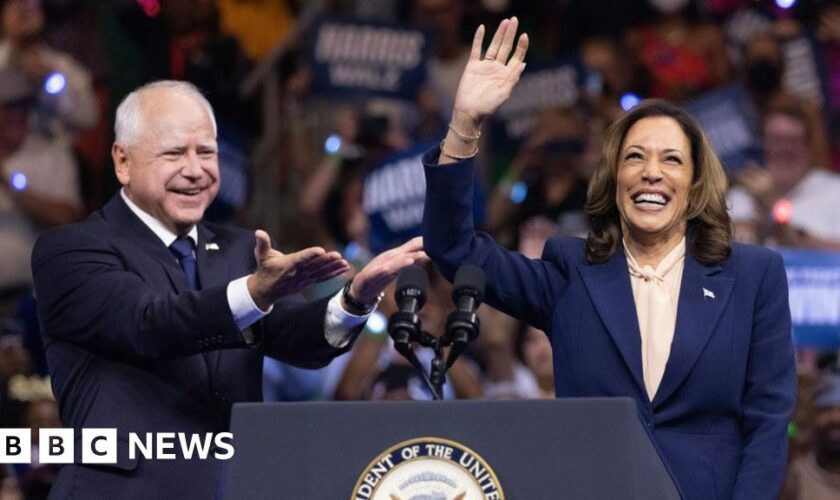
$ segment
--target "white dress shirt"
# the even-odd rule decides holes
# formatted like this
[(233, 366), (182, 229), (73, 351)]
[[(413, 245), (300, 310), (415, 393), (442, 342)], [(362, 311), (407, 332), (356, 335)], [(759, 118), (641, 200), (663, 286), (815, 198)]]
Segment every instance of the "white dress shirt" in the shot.
[[(325, 337), (328, 343), (337, 348), (343, 348), (352, 340), (351, 329), (367, 321), (369, 314), (360, 316), (354, 315), (346, 311), (341, 305), (341, 291), (338, 291), (328, 303), (325, 320)], [(271, 312), (273, 305), (264, 311), (255, 304), (247, 288), (247, 275), (229, 282), (227, 289), (227, 299), (232, 314), (239, 329), (244, 330), (263, 317)], [(151, 215), (144, 211), (131, 201), (122, 188), (120, 195), (132, 212), (159, 237), (167, 248), (179, 237), (167, 228), (159, 221)], [(198, 235), (197, 228), (193, 226), (187, 235), (196, 246)]]

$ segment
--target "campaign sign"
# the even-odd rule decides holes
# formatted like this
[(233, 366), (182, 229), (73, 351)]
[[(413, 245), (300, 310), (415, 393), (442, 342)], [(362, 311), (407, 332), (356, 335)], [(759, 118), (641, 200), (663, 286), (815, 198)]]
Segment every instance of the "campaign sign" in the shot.
[(531, 132), (542, 112), (555, 107), (574, 107), (582, 95), (581, 87), (585, 77), (583, 68), (578, 59), (566, 59), (549, 65), (533, 68), (529, 65), (514, 88), (509, 99), (501, 106), (494, 118), (495, 122), (494, 140), (515, 144)]
[[(367, 171), (365, 175), (363, 191), (363, 209), (369, 218), (369, 240), (370, 248), (373, 253), (378, 253), (400, 244), (420, 234), (425, 202), (426, 185), (424, 169), (421, 158), (437, 142), (423, 142), (404, 150), (392, 153), (381, 162)], [(484, 213), (484, 199), (482, 190), (476, 186), (474, 190), (474, 217), (477, 224), (483, 221)]]
[(413, 99), (426, 76), (425, 64), (430, 50), (429, 36), (422, 30), (393, 25), (346, 20), (326, 19), (315, 25), (311, 33), (309, 47), (309, 59), (312, 70), (314, 90), (319, 93), (336, 94), (358, 94)]
[(836, 350), (840, 345), (840, 253), (783, 249), (781, 251), (787, 272), (793, 329), (794, 341), (797, 346), (806, 346)]
[(755, 116), (745, 91), (740, 85), (736, 84), (706, 93), (688, 103), (683, 107), (700, 123), (727, 172), (731, 173), (743, 167), (748, 160), (759, 161), (761, 146)]
[(784, 89), (800, 97), (811, 100), (822, 107), (826, 101), (825, 95), (826, 91), (824, 85), (827, 80), (819, 55), (818, 43), (812, 35), (795, 37), (785, 42), (782, 48), (785, 69), (782, 78), (782, 85)]

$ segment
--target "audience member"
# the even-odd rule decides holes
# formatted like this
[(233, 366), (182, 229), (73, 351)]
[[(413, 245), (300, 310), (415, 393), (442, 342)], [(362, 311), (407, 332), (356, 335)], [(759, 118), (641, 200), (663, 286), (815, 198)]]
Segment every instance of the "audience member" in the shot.
[(9, 307), (16, 308), (18, 295), (31, 284), (30, 255), (37, 236), (44, 229), (76, 220), (83, 213), (77, 168), (63, 143), (52, 140), (41, 134), (30, 132), (35, 91), (31, 82), (15, 69), (0, 67), (0, 254), (4, 259), (4, 265), (0, 267), (0, 294)]
[(586, 199), (588, 180), (584, 154), (587, 148), (587, 129), (583, 117), (578, 110), (556, 108), (544, 112), (520, 149), (507, 174), (497, 187), (490, 201), (488, 229), (503, 238), (506, 243), (512, 244), (516, 239), (518, 228), (535, 217), (543, 217), (557, 225), (557, 229), (566, 235), (582, 235), (586, 233), (587, 227), (583, 209)]
[(730, 191), (729, 204), (733, 212), (733, 219), (740, 232), (739, 238), (768, 239), (780, 245), (829, 250), (840, 250), (840, 220), (836, 215), (840, 210), (840, 175), (813, 165), (809, 140), (813, 132), (803, 108), (793, 100), (767, 111), (763, 124), (764, 165), (746, 168), (736, 176), (737, 186)]
[(40, 0), (4, 0), (0, 5), (2, 24), (0, 43), (0, 175), (0, 252), (6, 260), (0, 272), (0, 300), (12, 305), (31, 282), (30, 254), (36, 238), (42, 230), (79, 219), (83, 211), (77, 162), (73, 150), (74, 132), (96, 124), (98, 112), (88, 72), (68, 55), (48, 46), (44, 39), (44, 13)]
[(683, 101), (702, 92), (723, 84), (729, 79), (729, 70), (722, 32), (718, 25), (698, 18), (688, 0), (648, 0), (658, 15), (654, 22), (628, 31), (625, 41), (630, 51), (637, 59), (640, 67), (639, 80), (640, 87), (647, 87), (646, 97), (665, 98), (676, 101)]
[(34, 118), (30, 124), (31, 130), (47, 139), (61, 143), (66, 149), (68, 156), (72, 156), (72, 140), (74, 132), (95, 125), (98, 118), (98, 108), (92, 89), (91, 79), (88, 71), (68, 55), (47, 45), (44, 38), (44, 16), (41, 0), (4, 0), (2, 7), (2, 38), (0, 42), (0, 68), (16, 70), (23, 74), (37, 91), (35, 105), (32, 109)]

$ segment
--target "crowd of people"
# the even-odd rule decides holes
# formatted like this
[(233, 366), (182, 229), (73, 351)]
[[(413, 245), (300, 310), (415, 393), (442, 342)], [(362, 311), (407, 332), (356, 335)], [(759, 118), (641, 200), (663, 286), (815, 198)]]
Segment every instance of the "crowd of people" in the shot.
[[(727, 201), (736, 241), (785, 248), (840, 252), (840, 4), (830, 1), (667, 0), (587, 2), (583, 1), (373, 0), (310, 2), (287, 0), (0, 0), (0, 257), (0, 427), (30, 427), (35, 445), (39, 428), (61, 426), (44, 356), (29, 259), (38, 235), (53, 227), (82, 220), (117, 192), (109, 153), (117, 104), (137, 85), (164, 78), (195, 83), (213, 107), (218, 127), (221, 190), (205, 216), (212, 221), (265, 229), (283, 252), (314, 245), (341, 252), (354, 270), (306, 291), (310, 299), (327, 298), (375, 256), (420, 234), (420, 218), (410, 203), (424, 198), (420, 155), (444, 137), (475, 29), (515, 15), (531, 37), (527, 71), (572, 67), (577, 70), (573, 99), (553, 99), (554, 86), (532, 88), (548, 93), (523, 116), (507, 121), (504, 107), (478, 140), (474, 213), (477, 225), (506, 247), (537, 259), (550, 236), (586, 236), (590, 224), (584, 212), (590, 178), (598, 165), (608, 126), (643, 98), (664, 98), (686, 107), (734, 87), (738, 92), (741, 118), (754, 136), (734, 159), (722, 154), (730, 186)], [(421, 378), (393, 348), (384, 325), (396, 306), (390, 289), (351, 350), (320, 370), (306, 370), (265, 357), (262, 392), (267, 401), (432, 399)], [(797, 345), (798, 401), (788, 432), (791, 446), (783, 499), (818, 499), (840, 496), (840, 346)], [(481, 334), (451, 369), (443, 392), (446, 398), (522, 399), (555, 397), (551, 345), (546, 334), (485, 304), (479, 310)], [(314, 40), (326, 19), (355, 25), (414, 30), (426, 37), (420, 80), (403, 84), (408, 96), (374, 89), (336, 89), (320, 71)], [(0, 467), (0, 500), (45, 498), (58, 469), (36, 463)], [(451, 286), (432, 262), (425, 265), (430, 277), (427, 305), (419, 312), (424, 330), (439, 336), (452, 309)], [(419, 348), (419, 357), (427, 367), (430, 353)]]

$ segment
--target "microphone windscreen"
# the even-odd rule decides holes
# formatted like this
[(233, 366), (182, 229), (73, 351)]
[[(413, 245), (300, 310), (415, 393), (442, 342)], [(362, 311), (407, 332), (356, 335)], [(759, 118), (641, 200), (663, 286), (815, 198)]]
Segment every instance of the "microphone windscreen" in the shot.
[(398, 277), (395, 295), (395, 299), (399, 303), (401, 298), (406, 297), (412, 297), (417, 298), (421, 307), (425, 302), (426, 292), (429, 280), (426, 270), (417, 264), (404, 268), (400, 273)]
[(453, 287), (453, 300), (457, 301), (461, 295), (466, 294), (473, 296), (479, 302), (483, 302), (486, 282), (486, 276), (483, 270), (477, 266), (468, 264), (460, 267), (457, 271), (454, 280)]

